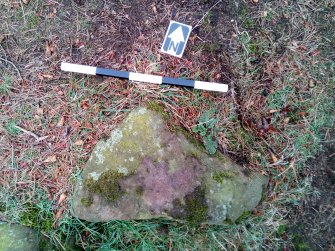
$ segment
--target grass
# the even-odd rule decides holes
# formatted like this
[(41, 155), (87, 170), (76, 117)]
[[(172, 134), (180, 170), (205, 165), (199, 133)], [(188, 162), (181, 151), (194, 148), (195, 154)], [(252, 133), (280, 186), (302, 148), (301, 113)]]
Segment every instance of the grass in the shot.
[[(22, 71), (25, 81), (16, 79), (16, 70), (8, 64), (0, 68), (3, 77), (0, 79), (0, 219), (39, 228), (60, 250), (70, 250), (75, 245), (89, 250), (279, 250), (294, 247), (292, 240), (304, 251), (305, 243), (299, 243), (299, 236), (288, 236), (286, 226), (288, 225), (287, 216), (293, 206), (300, 206), (302, 199), (316, 192), (312, 190), (310, 179), (303, 176), (307, 159), (313, 158), (321, 147), (325, 130), (334, 124), (334, 82), (333, 35), (327, 27), (330, 27), (331, 2), (326, 0), (316, 3), (310, 1), (296, 1), (288, 4), (274, 1), (259, 2), (257, 5), (242, 0), (234, 17), (218, 15), (223, 5), (216, 5), (205, 19), (194, 42), (189, 41), (190, 48), (180, 62), (157, 53), (160, 36), (165, 32), (162, 25), (155, 25), (162, 20), (152, 15), (137, 18), (151, 27), (154, 33), (143, 30), (145, 36), (139, 37), (134, 45), (128, 42), (135, 37), (128, 34), (137, 34), (136, 30), (127, 31), (120, 20), (129, 22), (129, 29), (139, 23), (126, 16), (130, 9), (123, 9), (116, 3), (107, 8), (105, 13), (100, 14), (98, 1), (90, 2), (92, 9), (75, 4), (75, 1), (65, 8), (57, 5), (46, 5), (41, 0), (17, 8), (10, 1), (1, 4), (1, 27), (7, 35), (0, 48), (1, 57), (8, 57)], [(202, 140), (209, 154), (220, 150), (251, 169), (271, 174), (272, 180), (262, 205), (238, 223), (224, 226), (196, 226), (163, 219), (149, 221), (111, 221), (106, 223), (90, 223), (70, 216), (70, 201), (67, 199), (59, 204), (59, 198), (64, 194), (71, 194), (76, 176), (84, 165), (97, 141), (109, 136), (111, 131), (130, 111), (139, 105), (157, 102), (164, 107), (164, 111), (196, 138)], [(133, 70), (144, 73), (229, 82), (231, 91), (226, 96), (175, 87), (129, 84), (121, 80), (90, 78), (77, 75), (60, 74), (57, 69), (57, 61), (71, 59), (79, 63), (96, 63), (102, 66)], [(34, 138), (16, 129), (16, 125), (40, 136), (49, 136), (44, 142), (36, 143)], [(216, 16), (229, 19), (217, 32), (224, 31), (222, 38), (216, 37), (213, 31), (216, 23), (224, 22), (225, 19), (217, 21)], [(45, 42), (48, 41), (57, 48), (53, 56), (45, 56)], [(53, 163), (43, 162), (54, 153), (58, 160)], [(189, 6), (195, 13), (200, 10), (191, 0)], [(124, 52), (122, 56), (114, 49), (121, 43)], [(118, 10), (119, 16), (107, 11), (107, 9)], [(163, 4), (158, 7), (166, 10), (168, 14), (169, 8)], [(235, 9), (233, 1), (225, 7)], [(77, 45), (84, 44), (85, 53)], [(125, 33), (116, 33), (115, 26)], [(76, 145), (77, 140), (83, 141), (82, 145)]]
[(4, 75), (0, 85), (0, 94), (3, 95), (9, 95), (12, 88), (12, 81), (13, 81), (11, 77), (7, 75)]

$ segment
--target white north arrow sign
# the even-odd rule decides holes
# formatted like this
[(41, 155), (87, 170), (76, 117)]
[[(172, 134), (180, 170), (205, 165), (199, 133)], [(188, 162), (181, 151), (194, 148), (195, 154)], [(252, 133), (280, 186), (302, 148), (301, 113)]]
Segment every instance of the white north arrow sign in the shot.
[(172, 21), (170, 21), (170, 23), (162, 45), (161, 51), (168, 54), (179, 57), (181, 57), (183, 53), (189, 36), (192, 29), (192, 27), (178, 22)]
[(178, 28), (171, 33), (171, 34), (167, 37), (171, 39), (167, 53), (172, 54), (172, 55), (176, 53), (180, 44), (180, 42), (185, 42), (184, 36), (183, 33), (182, 28), (180, 25)]

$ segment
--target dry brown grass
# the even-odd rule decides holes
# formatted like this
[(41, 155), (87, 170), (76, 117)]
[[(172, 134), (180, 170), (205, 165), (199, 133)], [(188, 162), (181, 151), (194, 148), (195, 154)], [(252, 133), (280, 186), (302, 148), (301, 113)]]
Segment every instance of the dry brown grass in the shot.
[[(322, 8), (332, 3), (326, 0), (316, 3), (312, 1), (247, 3), (240, 1), (223, 1), (206, 13), (216, 2), (203, 3), (195, 1), (177, 3), (171, 1), (154, 3), (147, 1), (137, 7), (125, 2), (89, 1), (72, 1), (48, 2), (33, 0), (26, 6), (19, 1), (5, 1), (0, 4), (0, 85), (0, 185), (3, 191), (0, 197), (0, 219), (16, 222), (22, 221), (22, 213), (27, 212), (26, 205), (44, 203), (50, 205), (40, 210), (52, 212), (54, 230), (58, 239), (71, 224), (76, 224), (69, 215), (67, 200), (59, 203), (60, 197), (71, 193), (75, 176), (80, 171), (98, 140), (107, 138), (114, 127), (123, 119), (127, 112), (140, 105), (153, 101), (160, 103), (173, 118), (197, 138), (204, 139), (192, 131), (206, 111), (213, 110), (212, 118), (217, 122), (210, 130), (215, 130), (214, 140), (218, 142), (218, 149), (229, 155), (247, 168), (261, 171), (272, 175), (267, 202), (254, 212), (255, 218), (249, 219), (240, 226), (201, 233), (201, 240), (209, 238), (215, 247), (238, 249), (240, 244), (246, 248), (279, 247), (288, 236), (277, 236), (276, 231), (280, 224), (285, 224), (284, 218), (288, 209), (282, 205), (297, 201), (296, 197), (311, 192), (305, 187), (300, 189), (302, 166), (305, 160), (316, 153), (321, 137), (318, 131), (331, 121), (329, 111), (332, 106), (327, 93), (332, 89), (331, 74), (326, 66), (334, 56), (331, 52), (325, 58), (323, 51), (330, 46), (322, 36), (316, 33)], [(59, 61), (64, 61), (174, 77), (182, 77), (228, 83), (231, 89), (226, 95), (172, 87), (132, 84), (122, 80), (80, 76), (59, 72)], [(159, 53), (161, 41), (170, 18), (196, 26), (201, 23), (193, 32), (183, 59), (177, 59)], [(93, 231), (83, 228), (76, 240), (83, 246), (88, 245), (87, 239), (102, 238)], [(139, 232), (137, 223), (125, 224)], [(37, 141), (33, 134), (44, 139)], [(186, 234), (181, 230), (179, 237)]]

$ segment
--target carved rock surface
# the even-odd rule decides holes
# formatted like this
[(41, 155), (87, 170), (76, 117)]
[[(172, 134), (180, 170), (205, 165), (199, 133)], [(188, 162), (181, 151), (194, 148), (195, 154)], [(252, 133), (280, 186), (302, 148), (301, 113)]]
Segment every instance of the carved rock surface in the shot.
[(73, 196), (72, 211), (75, 216), (93, 222), (103, 222), (115, 219), (147, 219), (165, 217), (200, 223), (219, 224), (236, 221), (244, 212), (252, 210), (261, 200), (263, 189), (267, 184), (268, 178), (258, 173), (247, 172), (221, 153), (210, 157), (201, 146), (195, 142), (191, 142), (183, 131), (176, 128), (171, 131), (161, 113), (141, 107), (131, 112), (128, 116), (112, 133), (108, 141), (99, 141), (77, 181), (75, 192)]

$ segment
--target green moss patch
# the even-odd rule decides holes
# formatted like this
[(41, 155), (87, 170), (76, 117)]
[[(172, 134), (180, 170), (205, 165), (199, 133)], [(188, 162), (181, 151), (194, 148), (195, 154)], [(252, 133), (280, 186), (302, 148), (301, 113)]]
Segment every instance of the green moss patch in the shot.
[(149, 110), (154, 111), (158, 113), (160, 115), (166, 120), (170, 118), (169, 114), (168, 113), (164, 111), (164, 107), (160, 104), (159, 103), (154, 101), (150, 101), (149, 103), (148, 101), (147, 107)]
[(80, 201), (82, 205), (86, 206), (87, 207), (91, 206), (93, 203), (93, 199), (90, 195), (90, 197), (83, 198), (82, 197)]
[(37, 205), (30, 204), (26, 204), (25, 206), (25, 210), (22, 212), (21, 217), (21, 223), (26, 226), (33, 227), (46, 231), (49, 231), (53, 229), (54, 217), (52, 212), (50, 208), (42, 208)]
[[(112, 202), (117, 200), (123, 193), (123, 192), (119, 184), (119, 180), (125, 176), (124, 174), (116, 172), (117, 171), (108, 170), (100, 175), (99, 179), (96, 181), (91, 177), (85, 180), (84, 184), (87, 188), (90, 193), (93, 194), (97, 194), (99, 195), (106, 200)], [(87, 198), (82, 198), (81, 201), (82, 205), (84, 203), (89, 206), (94, 201), (90, 201), (93, 199)]]
[(223, 183), (225, 179), (230, 179), (236, 176), (235, 175), (232, 171), (219, 170), (221, 171), (215, 171), (212, 176), (213, 180), (217, 182), (222, 184)]
[(190, 222), (194, 224), (201, 222), (203, 222), (207, 220), (208, 205), (207, 205), (205, 197), (205, 189), (201, 187), (197, 187), (194, 192), (190, 194), (185, 197), (185, 201), (186, 219)]

